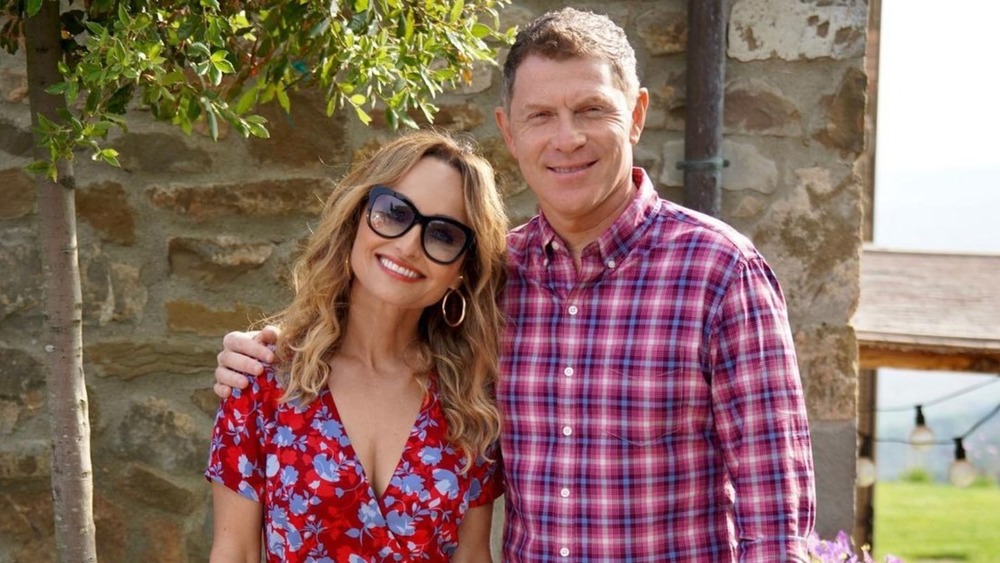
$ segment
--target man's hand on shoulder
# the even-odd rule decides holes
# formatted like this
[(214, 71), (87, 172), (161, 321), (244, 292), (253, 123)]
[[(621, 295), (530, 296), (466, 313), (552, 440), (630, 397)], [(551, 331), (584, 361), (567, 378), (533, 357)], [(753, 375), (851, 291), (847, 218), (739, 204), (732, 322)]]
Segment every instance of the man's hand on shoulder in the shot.
[(218, 365), (215, 370), (215, 382), (213, 390), (221, 398), (227, 398), (234, 388), (244, 389), (249, 383), (247, 375), (262, 375), (265, 363), (273, 363), (274, 355), (269, 346), (276, 342), (279, 331), (277, 327), (269, 326), (261, 331), (244, 332), (234, 331), (226, 334), (223, 340), (223, 349), (217, 356)]

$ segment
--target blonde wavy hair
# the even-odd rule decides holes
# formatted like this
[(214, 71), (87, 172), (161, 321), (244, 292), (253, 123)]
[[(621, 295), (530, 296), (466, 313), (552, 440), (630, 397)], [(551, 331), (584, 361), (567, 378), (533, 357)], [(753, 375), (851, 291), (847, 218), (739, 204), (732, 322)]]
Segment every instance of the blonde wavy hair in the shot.
[(350, 307), (351, 272), (348, 263), (355, 236), (363, 219), (369, 192), (374, 184), (394, 185), (423, 158), (436, 158), (454, 167), (462, 177), (465, 208), (476, 239), (461, 260), (462, 291), (468, 303), (465, 320), (457, 329), (447, 325), (442, 316), (441, 301), (426, 308), (420, 319), (417, 349), (419, 379), (426, 387), (429, 374), (436, 373), (442, 406), (448, 423), (448, 439), (466, 455), (466, 468), (499, 437), (500, 419), (493, 393), (498, 366), (499, 342), (504, 320), (497, 302), (506, 279), (506, 245), (507, 217), (495, 183), (492, 167), (468, 145), (440, 132), (418, 131), (402, 135), (350, 169), (328, 198), (319, 221), (293, 271), (294, 299), (288, 307), (267, 321), (282, 326), (276, 349), (276, 370), (285, 390), (283, 400), (303, 404), (313, 401), (333, 374), (329, 362), (341, 347)]

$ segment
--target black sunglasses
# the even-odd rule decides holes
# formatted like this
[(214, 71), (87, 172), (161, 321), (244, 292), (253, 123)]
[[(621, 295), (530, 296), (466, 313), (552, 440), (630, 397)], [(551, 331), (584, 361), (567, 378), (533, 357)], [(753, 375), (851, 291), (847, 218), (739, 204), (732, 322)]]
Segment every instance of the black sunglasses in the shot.
[(473, 244), (474, 234), (471, 228), (449, 217), (437, 216), (428, 217), (421, 214), (410, 200), (386, 186), (375, 185), (369, 194), (367, 218), (368, 226), (381, 237), (392, 239), (403, 236), (416, 224), (420, 224), (422, 228), (421, 244), (425, 253), (430, 260), (443, 265), (452, 264)]

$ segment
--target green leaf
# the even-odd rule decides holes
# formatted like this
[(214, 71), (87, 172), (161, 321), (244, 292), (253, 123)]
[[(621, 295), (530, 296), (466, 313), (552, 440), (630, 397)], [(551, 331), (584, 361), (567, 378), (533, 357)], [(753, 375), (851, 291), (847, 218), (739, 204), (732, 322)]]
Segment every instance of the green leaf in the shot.
[(253, 123), (248, 123), (249, 128), (252, 135), (259, 138), (266, 139), (270, 138), (269, 132), (265, 126), (261, 124)]
[(214, 109), (211, 105), (206, 103), (205, 105), (206, 117), (212, 139), (217, 142), (219, 134), (217, 118)]
[(43, 175), (51, 177), (50, 170), (54, 172), (55, 167), (47, 161), (41, 160), (37, 160), (26, 166), (24, 169), (30, 173)]
[(27, 14), (30, 17), (37, 15), (41, 8), (43, 0), (27, 0), (26, 4)]
[(52, 85), (45, 89), (45, 93), (52, 95), (61, 95), (65, 93), (70, 85), (66, 82), (60, 82)]
[(363, 124), (367, 126), (371, 123), (372, 119), (362, 108), (358, 106), (354, 106), (355, 111), (358, 118)]
[(92, 159), (102, 161), (110, 165), (120, 168), (120, 163), (117, 158), (119, 154), (115, 149), (110, 148), (106, 148), (99, 151), (93, 155)]
[(239, 115), (245, 114), (257, 104), (259, 90), (255, 86), (242, 94), (238, 100), (234, 108), (235, 113)]
[(451, 11), (449, 15), (449, 19), (450, 23), (456, 23), (461, 16), (462, 12), (464, 8), (464, 0), (457, 0), (452, 7)]
[(213, 61), (213, 66), (219, 71), (224, 74), (230, 74), (235, 73), (235, 69), (230, 61), (223, 59), (219, 61)]
[(291, 103), (287, 93), (284, 89), (276, 89), (276, 95), (278, 100), (279, 106), (283, 108), (286, 112), (286, 113), (290, 112), (290, 107)]
[(473, 25), (471, 32), (474, 37), (481, 39), (488, 37), (492, 34), (492, 29), (481, 23), (477, 23)]

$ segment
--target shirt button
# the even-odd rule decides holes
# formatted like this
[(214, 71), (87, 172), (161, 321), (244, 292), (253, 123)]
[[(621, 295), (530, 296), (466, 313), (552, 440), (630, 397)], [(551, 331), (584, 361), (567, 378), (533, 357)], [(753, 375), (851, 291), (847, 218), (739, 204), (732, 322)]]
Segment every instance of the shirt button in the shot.
[(606, 261), (606, 266), (611, 269), (615, 268), (616, 266), (616, 262), (612, 259), (610, 259)]
[(570, 553), (570, 551), (568, 547), (562, 547), (559, 551), (559, 555), (562, 557), (568, 557)]
[(571, 367), (566, 367), (563, 372), (566, 377), (571, 377), (574, 373), (574, 369)]
[(570, 495), (570, 491), (568, 488), (564, 488), (560, 490), (560, 496), (564, 498), (568, 498)]
[(572, 428), (569, 426), (564, 426), (562, 430), (563, 435), (566, 436), (571, 436), (572, 434)]
[(570, 315), (574, 315), (578, 314), (579, 310), (577, 306), (573, 305), (569, 307), (568, 311)]

